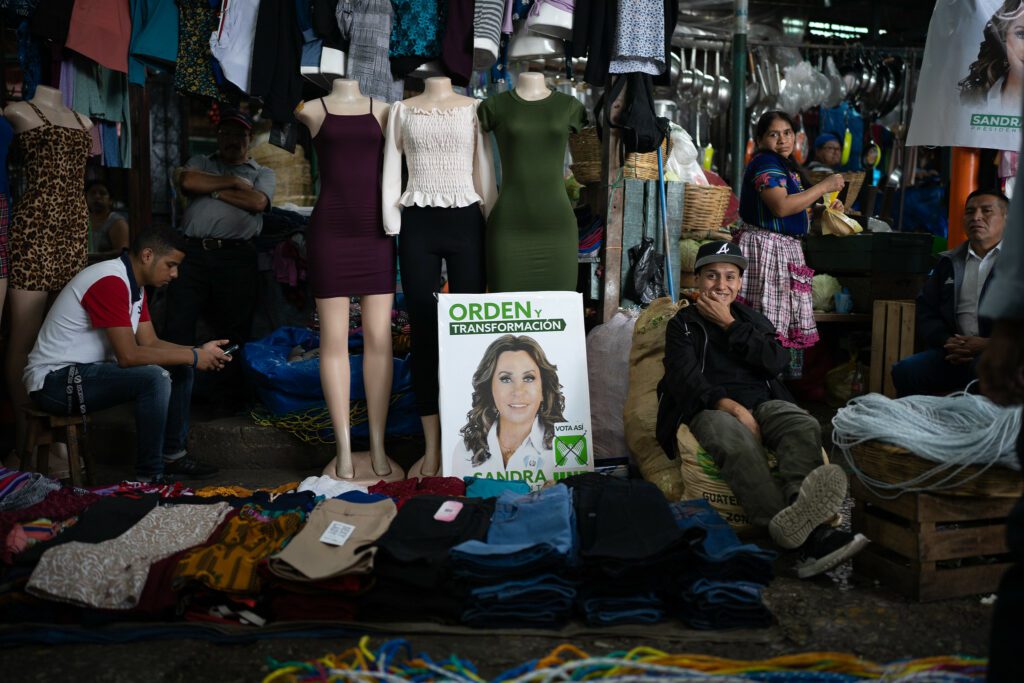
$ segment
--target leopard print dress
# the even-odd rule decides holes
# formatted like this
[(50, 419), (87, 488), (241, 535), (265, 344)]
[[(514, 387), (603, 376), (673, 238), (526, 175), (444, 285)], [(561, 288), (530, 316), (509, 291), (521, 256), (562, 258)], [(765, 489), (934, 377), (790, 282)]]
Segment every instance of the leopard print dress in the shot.
[(34, 104), (27, 102), (42, 120), (44, 124), (16, 135), (15, 142), (21, 152), (24, 165), (25, 191), (14, 205), (10, 236), (11, 266), (9, 285), (12, 289), (36, 291), (59, 291), (87, 264), (88, 211), (84, 193), (85, 167), (91, 146), (91, 137), (78, 114), (73, 112), (81, 128), (77, 129), (52, 124)]

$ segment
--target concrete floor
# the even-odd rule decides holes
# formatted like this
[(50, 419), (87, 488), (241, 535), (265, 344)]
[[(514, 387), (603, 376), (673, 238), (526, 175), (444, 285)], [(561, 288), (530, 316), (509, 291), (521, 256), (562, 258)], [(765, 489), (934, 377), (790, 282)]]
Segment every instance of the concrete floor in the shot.
[[(778, 561), (778, 577), (766, 591), (765, 600), (777, 618), (777, 625), (760, 631), (698, 633), (668, 624), (630, 631), (629, 636), (620, 631), (545, 636), (484, 632), (375, 634), (374, 643), (393, 637), (408, 637), (415, 652), (425, 651), (437, 659), (454, 653), (477, 662), (485, 676), (493, 676), (524, 661), (544, 655), (561, 642), (571, 642), (595, 655), (647, 644), (674, 653), (698, 653), (746, 659), (809, 651), (849, 652), (875, 661), (954, 654), (985, 657), (992, 607), (981, 603), (981, 596), (923, 604), (915, 604), (872, 582), (842, 571), (809, 581), (796, 580), (789, 557)], [(260, 681), (268, 672), (267, 659), (306, 660), (353, 646), (357, 637), (333, 635), (322, 638), (284, 636), (238, 644), (220, 644), (182, 638), (113, 645), (21, 645), (0, 647), (0, 677), (5, 681), (83, 680), (94, 681)], [(201, 484), (276, 485), (318, 473), (334, 453), (331, 445), (307, 446), (288, 434), (256, 425), (245, 416), (194, 420), (189, 448), (195, 455), (222, 468), (219, 477)], [(114, 482), (130, 476), (133, 446), (131, 413), (125, 409), (99, 415), (89, 426), (89, 447), (97, 457), (96, 483)], [(418, 457), (421, 444), (416, 439), (389, 440), (389, 454), (405, 468)]]

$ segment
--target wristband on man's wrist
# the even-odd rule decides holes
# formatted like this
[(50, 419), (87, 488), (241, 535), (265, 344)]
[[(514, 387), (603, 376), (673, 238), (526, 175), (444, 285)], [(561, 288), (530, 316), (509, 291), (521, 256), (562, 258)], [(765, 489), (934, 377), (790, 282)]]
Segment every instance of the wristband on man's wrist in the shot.
[(198, 353), (197, 349), (193, 347), (191, 350), (193, 354), (193, 359), (192, 368), (195, 369), (197, 368), (198, 360)]

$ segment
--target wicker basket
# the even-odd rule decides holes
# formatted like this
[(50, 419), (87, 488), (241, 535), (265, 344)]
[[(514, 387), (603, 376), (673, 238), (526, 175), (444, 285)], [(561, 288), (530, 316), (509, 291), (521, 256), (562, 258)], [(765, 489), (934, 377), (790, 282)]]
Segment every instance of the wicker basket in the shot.
[[(623, 165), (623, 177), (644, 180), (657, 180), (659, 176), (658, 171), (658, 155), (656, 151), (648, 153), (627, 153)], [(662, 144), (662, 153), (663, 163), (668, 159), (672, 148), (671, 137), (667, 135)]]
[[(846, 213), (850, 213), (850, 207), (856, 200), (859, 194), (865, 178), (865, 172), (843, 172), (842, 175), (848, 188), (844, 208)], [(823, 170), (813, 170), (808, 173), (808, 177), (815, 185), (833, 173)]]
[(726, 186), (699, 185), (685, 182), (684, 189), (683, 218), (681, 226), (683, 231), (710, 230), (717, 231), (721, 226), (729, 205), (732, 190)]
[(576, 134), (570, 134), (568, 143), (573, 163), (570, 167), (574, 177), (580, 184), (586, 184), (600, 182), (602, 169), (601, 156), (601, 147), (595, 127), (586, 127)]
[[(852, 447), (851, 451), (858, 468), (873, 479), (894, 483), (899, 483), (924, 474), (935, 467), (936, 463), (924, 459), (900, 447), (876, 441), (869, 441)], [(1021, 478), (1018, 473), (1003, 467), (993, 466), (965, 483), (960, 483), (954, 487), (935, 491), (944, 495), (1006, 497), (1019, 497), (1024, 489)], [(977, 474), (981, 468), (977, 466), (969, 466), (943, 486), (964, 480)], [(936, 483), (948, 475), (941, 474), (931, 481), (924, 482), (919, 486), (927, 486), (931, 483)]]

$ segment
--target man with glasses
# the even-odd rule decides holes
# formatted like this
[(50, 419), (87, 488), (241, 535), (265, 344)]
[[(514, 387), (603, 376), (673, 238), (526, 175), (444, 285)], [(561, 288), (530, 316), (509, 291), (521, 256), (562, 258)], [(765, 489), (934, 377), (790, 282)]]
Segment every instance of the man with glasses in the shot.
[[(253, 121), (241, 111), (223, 111), (217, 130), (218, 151), (209, 155), (197, 155), (189, 160), (181, 173), (180, 186), (189, 199), (181, 228), (187, 240), (186, 258), (181, 265), (179, 276), (168, 288), (165, 336), (171, 342), (192, 346), (197, 340), (196, 324), (201, 314), (211, 327), (212, 336), (242, 345), (249, 339), (255, 309), (258, 280), (257, 253), (252, 241), (262, 230), (264, 211), (269, 208), (275, 187), (275, 175), (272, 169), (259, 165), (248, 156)], [(241, 364), (237, 359), (224, 374), (224, 383), (217, 392), (222, 407), (235, 407), (246, 399)]]
[(916, 335), (926, 350), (897, 362), (892, 369), (893, 382), (899, 396), (946, 393), (964, 388), (977, 377), (976, 368), (978, 357), (988, 345), (992, 323), (978, 316), (979, 308), (987, 293), (1001, 248), (1009, 202), (1000, 190), (977, 190), (968, 196), (963, 220), (968, 241), (953, 250), (942, 253), (917, 300), (916, 313)]

